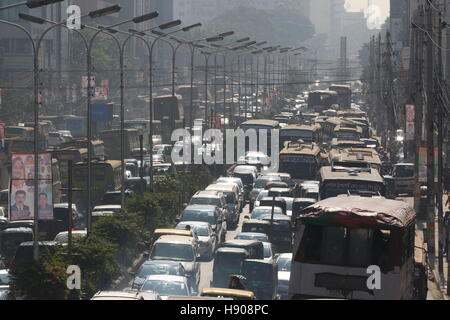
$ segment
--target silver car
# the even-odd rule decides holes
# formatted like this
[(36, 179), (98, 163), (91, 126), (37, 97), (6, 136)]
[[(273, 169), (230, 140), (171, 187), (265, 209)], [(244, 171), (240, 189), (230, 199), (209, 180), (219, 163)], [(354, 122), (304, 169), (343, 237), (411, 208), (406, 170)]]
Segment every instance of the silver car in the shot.
[(178, 223), (176, 229), (186, 230), (188, 227), (197, 235), (198, 239), (198, 251), (201, 257), (206, 260), (211, 260), (216, 249), (217, 245), (217, 239), (216, 235), (212, 229), (210, 224), (208, 222), (192, 221), (185, 221)]

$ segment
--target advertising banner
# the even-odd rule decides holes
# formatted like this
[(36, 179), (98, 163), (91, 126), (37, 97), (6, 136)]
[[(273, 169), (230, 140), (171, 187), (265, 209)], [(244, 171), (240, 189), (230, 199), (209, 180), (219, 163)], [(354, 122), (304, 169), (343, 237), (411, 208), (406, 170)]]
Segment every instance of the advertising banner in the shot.
[[(12, 154), (12, 160), (11, 182), (10, 191), (10, 221), (21, 220), (34, 220), (34, 154)], [(51, 153), (41, 153), (39, 156), (39, 177), (39, 210), (38, 214), (40, 219), (45, 220), (49, 220), (53, 219), (52, 173), (51, 158)]]
[(414, 124), (415, 116), (415, 106), (413, 105), (406, 105), (406, 137), (405, 137), (407, 141), (413, 141), (415, 137), (415, 128)]

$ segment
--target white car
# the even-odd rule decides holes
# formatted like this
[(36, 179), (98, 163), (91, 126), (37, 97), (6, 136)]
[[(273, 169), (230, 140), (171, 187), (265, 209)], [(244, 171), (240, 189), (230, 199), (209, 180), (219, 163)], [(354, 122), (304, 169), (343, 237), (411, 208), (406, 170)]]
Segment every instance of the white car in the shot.
[(9, 276), (9, 272), (7, 269), (4, 269), (0, 270), (0, 300), (7, 300), (9, 293), (9, 280), (10, 280)]
[(71, 132), (68, 130), (58, 130), (59, 133), (61, 133), (65, 141), (65, 142), (69, 142), (72, 141), (73, 138)]
[[(64, 231), (59, 233), (55, 236), (54, 241), (59, 243), (62, 244), (67, 244), (68, 242), (68, 231)], [(76, 239), (85, 238), (87, 235), (87, 231), (86, 229), (84, 230), (73, 230), (72, 233), (72, 239)]]
[(140, 288), (139, 292), (143, 292), (150, 291), (155, 292), (160, 295), (162, 300), (166, 300), (170, 296), (191, 296), (192, 294), (191, 289), (188, 283), (188, 279), (184, 276), (164, 275), (151, 275), (147, 277), (144, 283)]
[(274, 250), (273, 245), (269, 242), (262, 242), (264, 250), (264, 260), (268, 260), (269, 261), (274, 260)]
[(50, 132), (49, 131), (47, 140), (48, 146), (52, 147), (56, 147), (60, 145), (65, 142), (65, 140), (62, 134), (58, 132)]

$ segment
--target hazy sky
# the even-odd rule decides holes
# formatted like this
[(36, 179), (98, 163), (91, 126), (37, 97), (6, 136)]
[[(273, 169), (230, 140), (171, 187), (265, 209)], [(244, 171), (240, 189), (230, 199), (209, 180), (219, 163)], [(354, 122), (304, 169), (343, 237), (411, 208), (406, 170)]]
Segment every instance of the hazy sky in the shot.
[(390, 0), (346, 0), (346, 7), (347, 11), (359, 11), (363, 10), (367, 8), (369, 4), (375, 5), (379, 7), (381, 14), (381, 18), (383, 22), (388, 16), (389, 14), (389, 6)]

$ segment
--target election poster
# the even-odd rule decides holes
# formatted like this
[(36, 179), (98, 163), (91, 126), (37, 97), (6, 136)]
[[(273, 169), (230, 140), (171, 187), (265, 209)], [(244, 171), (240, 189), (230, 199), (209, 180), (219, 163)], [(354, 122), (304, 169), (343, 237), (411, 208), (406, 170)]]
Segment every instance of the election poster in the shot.
[[(12, 154), (12, 163), (10, 193), (10, 214), (9, 216), (11, 221), (20, 220), (34, 220), (34, 214), (34, 155), (32, 154)], [(51, 153), (40, 153), (38, 163), (38, 198), (38, 213), (39, 219), (45, 220), (49, 220), (53, 219), (53, 183), (52, 178)]]

